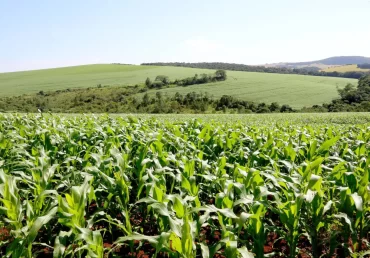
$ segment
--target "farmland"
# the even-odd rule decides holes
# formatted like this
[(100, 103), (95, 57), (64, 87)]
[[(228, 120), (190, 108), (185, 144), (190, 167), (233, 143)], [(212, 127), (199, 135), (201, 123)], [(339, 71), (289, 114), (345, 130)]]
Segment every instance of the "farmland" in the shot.
[(369, 229), (370, 115), (366, 113), (347, 114), (228, 115), (198, 115), (195, 120), (190, 116), (140, 116), (46, 115), (42, 114), (26, 115), (0, 114), (0, 253), (2, 257), (120, 257), (265, 257), (349, 257), (352, 252), (359, 257), (369, 250)]
[[(327, 103), (338, 96), (337, 87), (342, 88), (348, 83), (356, 84), (356, 80), (351, 79), (296, 75), (228, 71), (228, 81), (213, 83), (205, 85), (195, 85), (187, 87), (178, 87), (159, 90), (165, 94), (173, 95), (177, 92), (184, 94), (191, 92), (207, 92), (218, 99), (223, 95), (230, 95), (239, 99), (244, 100), (270, 103), (275, 102), (282, 104), (288, 104), (295, 108), (300, 108), (304, 106), (311, 106), (317, 104)], [(0, 97), (9, 96), (16, 96), (24, 94), (33, 94), (43, 91), (52, 91), (70, 89), (95, 87), (100, 84), (104, 86), (118, 86), (143, 84), (147, 76), (153, 80), (158, 75), (165, 75), (173, 80), (204, 73), (214, 73), (214, 70), (176, 67), (168, 67), (120, 65), (89, 65), (72, 67), (0, 74)], [(150, 94), (155, 95), (158, 90), (151, 90)], [(141, 98), (142, 94), (137, 96)]]
[[(154, 119), (163, 123), (172, 123), (176, 124), (190, 121), (194, 119), (208, 123), (219, 123), (231, 125), (239, 123), (257, 126), (276, 126), (277, 124), (284, 125), (297, 125), (302, 126), (307, 124), (312, 125), (324, 126), (329, 125), (335, 126), (364, 124), (370, 124), (370, 112), (354, 112), (356, 113), (347, 112), (345, 113), (287, 113), (281, 114), (277, 113), (271, 114), (175, 114), (135, 114), (134, 117), (144, 120)], [(127, 119), (133, 116), (132, 114), (109, 114), (109, 117)], [(73, 114), (62, 114), (63, 117), (74, 117), (83, 116), (85, 115)], [(94, 115), (98, 118), (104, 117), (107, 115)]]
[(322, 71), (327, 72), (343, 72), (341, 73), (354, 71), (369, 72), (370, 70), (370, 69), (366, 69), (358, 68), (356, 64), (352, 64), (350, 65), (336, 66), (328, 67), (324, 69), (322, 69)]

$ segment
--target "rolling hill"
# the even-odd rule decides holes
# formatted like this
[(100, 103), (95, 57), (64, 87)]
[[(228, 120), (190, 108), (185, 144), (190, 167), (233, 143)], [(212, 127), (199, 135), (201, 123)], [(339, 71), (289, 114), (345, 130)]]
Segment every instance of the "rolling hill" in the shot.
[[(154, 94), (159, 91), (169, 95), (178, 92), (185, 94), (189, 92), (207, 92), (215, 97), (219, 97), (223, 95), (230, 95), (240, 99), (266, 103), (277, 102), (283, 104), (288, 104), (296, 108), (329, 102), (338, 96), (336, 88), (343, 87), (348, 83), (356, 84), (356, 80), (352, 79), (282, 74), (275, 74), (228, 71), (228, 81), (184, 87), (176, 87), (157, 90), (150, 90), (148, 94)], [(121, 86), (128, 85), (143, 84), (147, 76), (153, 80), (158, 75), (167, 75), (173, 80), (204, 73), (213, 73), (213, 70), (177, 67), (167, 67), (123, 65), (102, 64), (49, 69), (23, 72), (5, 73), (0, 74), (0, 97), (36, 93), (42, 91), (52, 91), (65, 89), (94, 87), (98, 85)], [(137, 97), (142, 98), (139, 93)]]
[(187, 69), (171, 67), (160, 67), (132, 65), (104, 64), (99, 64), (95, 65), (87, 65), (67, 67), (20, 72), (4, 73), (0, 73), (0, 97), (5, 96), (10, 96), (33, 93), (41, 91), (50, 91), (61, 90), (71, 88), (80, 88), (95, 87), (99, 84), (103, 85), (116, 86), (132, 85), (144, 82), (147, 77), (154, 78), (158, 75), (166, 75), (172, 78), (181, 78), (194, 75), (195, 73), (208, 72), (198, 69)]

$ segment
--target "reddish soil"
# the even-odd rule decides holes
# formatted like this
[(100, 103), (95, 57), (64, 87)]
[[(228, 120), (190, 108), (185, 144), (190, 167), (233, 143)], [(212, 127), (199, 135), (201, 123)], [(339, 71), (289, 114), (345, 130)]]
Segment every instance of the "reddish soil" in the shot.
[(4, 227), (0, 228), (0, 241), (7, 241), (11, 239), (10, 230), (8, 228)]

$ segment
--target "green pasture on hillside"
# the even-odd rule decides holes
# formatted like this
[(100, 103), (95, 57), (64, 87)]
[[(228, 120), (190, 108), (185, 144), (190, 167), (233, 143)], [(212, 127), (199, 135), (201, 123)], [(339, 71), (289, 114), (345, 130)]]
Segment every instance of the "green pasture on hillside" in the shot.
[[(177, 87), (164, 89), (160, 90), (165, 94), (174, 94), (177, 92), (184, 94), (194, 91), (199, 92), (207, 92), (217, 98), (223, 95), (230, 95), (240, 99), (266, 103), (277, 102), (281, 104), (288, 104), (296, 108), (329, 102), (338, 96), (336, 88), (345, 86), (348, 83), (356, 84), (356, 80), (342, 78), (320, 77), (296, 75), (274, 74), (228, 71), (228, 79), (223, 82), (214, 83), (184, 87)], [(50, 91), (61, 90), (71, 88), (80, 88), (95, 87), (100, 84), (104, 86), (119, 86), (140, 84), (144, 83), (145, 79), (148, 77), (154, 80), (157, 75), (166, 75), (172, 80), (185, 78), (196, 74), (209, 73), (213, 73), (213, 70), (200, 69), (176, 67), (164, 67), (124, 65), (102, 64), (40, 70), (0, 74), (0, 97), (36, 93), (42, 91)], [(155, 90), (150, 93), (154, 94), (158, 91)]]

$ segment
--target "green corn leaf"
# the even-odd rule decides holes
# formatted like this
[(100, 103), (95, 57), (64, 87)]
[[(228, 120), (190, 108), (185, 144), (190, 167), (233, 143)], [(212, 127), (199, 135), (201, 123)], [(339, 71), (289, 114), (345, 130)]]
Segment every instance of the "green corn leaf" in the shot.
[(207, 245), (203, 243), (199, 243), (199, 244), (201, 248), (202, 258), (208, 258), (210, 257), (210, 253), (209, 249)]
[(180, 238), (175, 234), (173, 233), (172, 232), (169, 238), (170, 244), (170, 249), (179, 253), (182, 254), (182, 247)]
[(182, 218), (185, 214), (185, 210), (184, 206), (180, 200), (176, 196), (173, 206), (176, 213), (176, 215), (178, 218)]
[(332, 147), (340, 138), (340, 136), (338, 136), (333, 138), (332, 138), (328, 140), (321, 144), (320, 148), (317, 151), (317, 155), (321, 155), (328, 152), (330, 147)]
[(240, 254), (242, 258), (254, 258), (254, 254), (248, 251), (248, 249), (244, 246), (242, 247), (237, 249), (238, 253)]
[(358, 212), (359, 211), (363, 211), (363, 201), (361, 197), (362, 196), (360, 196), (356, 193), (352, 194), (351, 195), (351, 196), (355, 204), (355, 206)]
[(350, 219), (347, 214), (343, 213), (338, 213), (340, 214), (336, 214), (333, 216), (339, 219), (343, 219), (347, 225), (348, 225), (350, 230), (352, 231), (350, 232), (353, 232), (352, 223)]
[(138, 240), (139, 241), (147, 241), (152, 244), (157, 246), (160, 236), (147, 236), (135, 233), (131, 235), (130, 236), (120, 237), (115, 241), (115, 244), (120, 244), (124, 243), (128, 241)]

